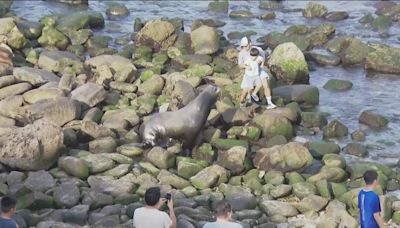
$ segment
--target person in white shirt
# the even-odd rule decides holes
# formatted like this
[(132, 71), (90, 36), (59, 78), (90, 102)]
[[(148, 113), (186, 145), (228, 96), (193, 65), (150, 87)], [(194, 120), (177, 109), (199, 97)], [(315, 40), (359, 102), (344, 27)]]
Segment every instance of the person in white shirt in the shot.
[[(240, 68), (244, 69), (245, 67), (245, 62), (249, 57), (250, 59), (250, 49), (255, 48), (259, 51), (259, 55), (265, 60), (265, 53), (260, 47), (254, 46), (252, 44), (249, 38), (245, 37), (244, 36), (241, 40), (240, 45), (241, 49), (238, 56), (238, 64)], [(271, 96), (271, 91), (269, 87), (268, 80), (270, 76), (267, 74), (268, 73), (261, 68), (264, 64), (264, 62), (261, 66), (260, 71), (260, 76), (262, 84), (262, 87), (264, 87), (264, 93), (267, 100), (267, 107), (268, 109), (277, 107), (276, 106), (273, 102), (272, 103)], [(260, 90), (261, 86), (257, 86), (252, 92), (250, 96), (253, 99), (257, 102), (259, 101), (259, 97), (257, 95), (258, 91)]]
[(243, 228), (242, 225), (238, 224), (239, 223), (230, 222), (233, 212), (232, 213), (232, 208), (230, 204), (224, 201), (219, 201), (216, 206), (217, 218), (215, 222), (206, 223), (203, 227), (204, 228)]
[(249, 102), (251, 102), (250, 94), (254, 86), (260, 87), (262, 84), (261, 85), (260, 72), (260, 67), (262, 63), (263, 65), (264, 60), (260, 55), (259, 57), (259, 53), (258, 49), (254, 48), (250, 50), (250, 57), (249, 57), (244, 61), (245, 71), (241, 84), (242, 92), (240, 99), (240, 106), (242, 107), (246, 105), (245, 100), (246, 96)]
[[(174, 211), (172, 198), (168, 199), (164, 198), (161, 198), (160, 188), (156, 187), (153, 187), (148, 189), (145, 193), (145, 200), (146, 206), (136, 209), (134, 213), (133, 220), (133, 224), (135, 228), (176, 228), (176, 217)], [(169, 215), (165, 212), (159, 210), (166, 201), (169, 209)]]

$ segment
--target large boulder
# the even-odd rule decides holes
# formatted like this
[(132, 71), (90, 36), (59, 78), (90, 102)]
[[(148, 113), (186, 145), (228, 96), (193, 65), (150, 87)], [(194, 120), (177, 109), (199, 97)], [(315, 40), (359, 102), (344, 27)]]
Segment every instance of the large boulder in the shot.
[(291, 217), (295, 216), (299, 213), (296, 208), (289, 203), (287, 202), (278, 201), (270, 200), (264, 200), (258, 204), (263, 212), (264, 212), (269, 216), (273, 216), (277, 215), (287, 217)]
[(36, 86), (44, 84), (48, 82), (59, 82), (60, 78), (56, 75), (53, 73), (46, 70), (37, 69), (28, 67), (17, 67), (19, 68), (14, 68), (13, 73), (17, 80), (25, 82), (29, 82), (32, 85)]
[(196, 30), (192, 31), (190, 35), (192, 43), (192, 46), (195, 52), (195, 54), (213, 54), (218, 51), (219, 45), (219, 36), (217, 31), (215, 28), (204, 25), (196, 29)]
[(292, 138), (293, 136), (293, 128), (292, 124), (288, 119), (281, 115), (270, 113), (266, 113), (259, 115), (255, 116), (253, 120), (255, 124), (259, 126), (261, 128), (263, 136), (269, 139), (275, 136), (280, 135), (284, 136), (288, 139)]
[(226, 168), (234, 173), (239, 173), (243, 171), (245, 167), (245, 161), (247, 150), (247, 148), (239, 146), (235, 146), (225, 151), (220, 151), (218, 155), (218, 163), (222, 166)]
[(340, 138), (348, 135), (348, 128), (338, 120), (336, 119), (332, 121), (328, 124), (328, 125), (324, 127), (323, 132), (323, 136), (326, 138)]
[(63, 145), (63, 133), (60, 127), (49, 121), (43, 120), (39, 120), (22, 128), (16, 129), (4, 135), (0, 136), (0, 151), (1, 163), (15, 169), (28, 170), (40, 170), (49, 168), (56, 162), (60, 153), (60, 149)]
[(31, 84), (25, 82), (21, 82), (23, 83), (14, 84), (0, 89), (0, 100), (2, 100), (9, 97), (14, 97), (14, 95), (17, 95), (22, 94), (31, 89), (32, 88)]
[(80, 104), (70, 99), (70, 98), (61, 97), (54, 100), (46, 99), (48, 100), (42, 100), (31, 105), (21, 107), (18, 113), (17, 119), (21, 122), (26, 124), (42, 118), (46, 120), (50, 121), (59, 126), (62, 126), (70, 121), (75, 119), (79, 117), (81, 113), (81, 108)]
[(365, 68), (368, 70), (373, 71), (392, 74), (399, 74), (400, 72), (400, 62), (399, 64), (398, 60), (400, 57), (400, 48), (389, 47), (383, 46), (378, 46), (380, 47), (375, 47), (375, 51), (369, 53), (366, 58)]
[(55, 28), (50, 26), (45, 26), (42, 31), (42, 35), (39, 37), (38, 41), (42, 46), (46, 46), (55, 47), (61, 50), (65, 50), (67, 47), (69, 43), (68, 37), (66, 36), (61, 32)]
[(69, 68), (73, 73), (78, 74), (83, 73), (83, 65), (80, 59), (74, 54), (70, 52), (64, 51), (43, 51), (40, 55), (38, 62), (38, 66), (43, 69), (48, 70), (46, 71), (58, 72), (62, 73), (66, 68)]
[(307, 85), (288, 85), (286, 86), (282, 86), (275, 88), (274, 88), (272, 92), (274, 96), (278, 96), (289, 102), (293, 101), (296, 102), (301, 105), (306, 106), (311, 106), (318, 105), (319, 103), (319, 92), (318, 88), (313, 86)]
[(272, 73), (280, 80), (288, 84), (296, 84), (300, 83), (309, 84), (309, 75), (308, 66), (304, 56), (301, 50), (293, 43), (289, 42), (278, 45), (274, 50), (268, 62)]
[(147, 22), (144, 26), (137, 34), (135, 38), (135, 46), (148, 46), (153, 48), (157, 52), (160, 50), (166, 50), (173, 45), (176, 39), (175, 28), (171, 22), (157, 19), (155, 20), (151, 20)]
[(218, 165), (213, 165), (211, 166), (206, 168), (202, 170), (194, 176), (190, 178), (190, 181), (193, 186), (199, 189), (205, 189), (217, 186), (222, 183), (226, 183), (228, 180), (229, 176), (229, 172), (224, 168)]
[(72, 13), (62, 17), (58, 20), (58, 24), (56, 28), (60, 31), (67, 35), (71, 34), (71, 32), (81, 29), (89, 27), (92, 28), (100, 28), (104, 27), (104, 19), (101, 13), (100, 12), (90, 11), (79, 11), (81, 12)]
[(291, 142), (287, 144), (275, 146), (271, 148), (265, 148), (258, 150), (254, 158), (253, 162), (256, 168), (267, 171), (274, 170), (285, 172), (300, 171), (311, 165), (313, 162), (313, 158), (308, 149), (299, 143), (295, 142)]

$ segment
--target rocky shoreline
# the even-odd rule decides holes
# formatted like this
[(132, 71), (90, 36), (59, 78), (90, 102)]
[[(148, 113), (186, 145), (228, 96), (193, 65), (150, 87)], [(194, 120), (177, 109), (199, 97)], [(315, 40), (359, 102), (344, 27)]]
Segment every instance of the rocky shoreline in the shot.
[[(192, 24), (191, 32), (183, 32), (184, 19), (135, 20), (131, 40), (119, 40), (121, 51), (109, 46), (109, 36), (97, 35), (93, 31), (103, 29), (105, 22), (103, 14), (114, 17), (125, 17), (130, 11), (122, 4), (112, 4), (106, 12), (85, 11), (62, 16), (43, 16), (37, 23), (15, 16), (11, 10), (12, 1), (1, 1), (0, 6), (0, 36), (7, 36), (7, 45), (13, 49), (14, 56), (0, 54), (0, 76), (0, 195), (16, 195), (18, 211), (15, 217), (20, 227), (132, 227), (133, 210), (143, 205), (142, 198), (146, 188), (160, 186), (163, 193), (172, 191), (179, 228), (201, 227), (205, 222), (213, 220), (213, 207), (217, 201), (224, 198), (231, 203), (235, 212), (233, 217), (245, 227), (357, 227), (357, 193), (364, 185), (361, 176), (368, 169), (378, 170), (380, 185), (376, 191), (382, 198), (383, 217), (390, 227), (397, 227), (400, 222), (400, 199), (387, 193), (400, 189), (398, 169), (373, 162), (347, 163), (342, 154), (364, 158), (368, 156), (368, 148), (364, 143), (366, 136), (360, 129), (349, 129), (338, 119), (328, 122), (326, 113), (314, 111), (320, 102), (318, 88), (309, 84), (310, 63), (328, 67), (363, 67), (369, 72), (400, 75), (400, 49), (381, 44), (367, 44), (354, 37), (335, 35), (335, 26), (331, 21), (346, 20), (350, 15), (346, 12), (329, 12), (322, 4), (312, 3), (300, 11), (305, 18), (318, 18), (325, 21), (317, 26), (292, 25), (282, 33), (272, 32), (257, 40), (272, 50), (267, 64), (272, 74), (273, 101), (280, 107), (271, 111), (257, 105), (239, 109), (238, 101), (242, 74), (236, 63), (238, 51), (236, 46), (224, 37), (219, 29), (225, 22), (211, 19), (196, 20)], [(180, 143), (174, 140), (168, 148), (156, 147), (144, 150), (140, 145), (139, 129), (152, 113), (178, 110), (194, 99), (207, 83), (217, 85), (222, 91), (204, 126), (201, 144), (192, 154), (192, 158), (183, 156)], [(399, 4), (388, 2), (378, 2), (376, 16), (369, 14), (360, 19), (360, 23), (370, 26), (382, 36), (387, 36), (386, 29), (399, 21)], [(266, 10), (264, 15), (255, 15), (249, 11), (233, 10), (229, 15), (234, 19), (257, 18), (264, 20), (274, 20), (274, 11), (300, 10), (283, 8), (281, 4), (274, 2), (261, 2), (259, 7)], [(374, 131), (384, 131), (390, 123), (387, 118), (375, 112), (366, 110), (357, 119)], [(350, 81), (330, 79), (323, 89), (338, 91), (351, 90), (353, 85)], [(209, 11), (228, 14), (229, 2), (219, 1), (209, 3)], [(306, 132), (322, 132), (321, 140), (309, 141), (300, 136)], [(351, 142), (342, 148), (337, 143), (346, 138), (352, 138)], [(229, 33), (228, 38), (241, 37), (244, 33)]]

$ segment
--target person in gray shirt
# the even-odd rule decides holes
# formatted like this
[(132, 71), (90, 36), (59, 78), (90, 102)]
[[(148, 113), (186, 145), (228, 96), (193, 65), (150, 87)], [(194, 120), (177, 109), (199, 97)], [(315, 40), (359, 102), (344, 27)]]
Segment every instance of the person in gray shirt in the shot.
[(239, 223), (230, 222), (232, 215), (233, 214), (231, 205), (225, 201), (221, 201), (217, 203), (216, 208), (216, 212), (217, 220), (214, 222), (207, 223), (202, 227), (205, 228), (243, 228), (242, 225), (238, 224)]

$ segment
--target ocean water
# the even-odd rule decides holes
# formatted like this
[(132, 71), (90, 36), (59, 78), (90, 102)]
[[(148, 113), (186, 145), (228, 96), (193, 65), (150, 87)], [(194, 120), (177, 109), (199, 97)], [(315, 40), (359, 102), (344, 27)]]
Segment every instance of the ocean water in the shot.
[[(362, 67), (345, 68), (341, 66), (330, 68), (312, 65), (314, 69), (310, 74), (310, 84), (316, 86), (320, 89), (320, 105), (316, 108), (322, 112), (330, 113), (328, 120), (338, 119), (348, 127), (350, 133), (358, 129), (366, 130), (366, 140), (364, 144), (369, 145), (369, 158), (358, 158), (351, 156), (345, 156), (348, 161), (368, 160), (393, 165), (398, 163), (400, 150), (400, 97), (399, 93), (400, 83), (400, 75), (369, 78)], [(317, 19), (310, 20), (303, 17), (301, 12), (293, 12), (287, 13), (276, 11), (276, 19), (265, 21), (257, 19), (232, 19), (226, 14), (213, 13), (207, 10), (209, 1), (89, 1), (89, 7), (71, 6), (60, 3), (41, 1), (21, 1), (15, 0), (12, 8), (17, 15), (26, 19), (36, 21), (43, 16), (51, 14), (61, 15), (82, 10), (93, 10), (102, 12), (106, 20), (106, 28), (96, 31), (96, 34), (108, 35), (114, 38), (129, 36), (133, 31), (133, 23), (135, 18), (139, 18), (143, 21), (154, 18), (167, 17), (171, 18), (178, 17), (183, 18), (185, 31), (190, 31), (192, 20), (212, 18), (224, 21), (226, 25), (221, 28), (225, 35), (233, 31), (255, 31), (258, 35), (252, 36), (253, 40), (274, 31), (282, 32), (291, 25), (301, 24), (312, 26), (325, 22), (323, 20)], [(327, 7), (329, 11), (347, 11), (350, 15), (348, 19), (337, 22), (330, 22), (336, 25), (335, 36), (346, 35), (351, 35), (360, 39), (367, 43), (383, 43), (396, 47), (400, 47), (399, 36), (400, 28), (399, 24), (393, 24), (389, 31), (390, 36), (386, 38), (381, 38), (378, 33), (362, 26), (358, 20), (368, 12), (375, 13), (374, 4), (378, 1), (317, 1)], [(358, 123), (359, 114), (364, 110), (372, 110), (385, 116), (390, 120), (388, 127), (380, 131), (373, 131)], [(327, 81), (334, 78), (348, 80), (353, 83), (353, 87), (350, 91), (338, 92), (328, 91), (322, 88)], [(260, 15), (268, 11), (258, 8), (259, 1), (230, 1), (229, 10), (248, 9), (256, 15)], [(129, 16), (121, 18), (107, 18), (105, 12), (111, 2), (118, 2), (127, 6), (130, 12)], [(285, 1), (282, 3), (287, 9), (306, 8), (308, 1)], [(337, 142), (343, 147), (351, 141), (350, 136)], [(311, 139), (322, 139), (321, 133), (307, 137)], [(110, 45), (119, 48), (116, 44)]]

